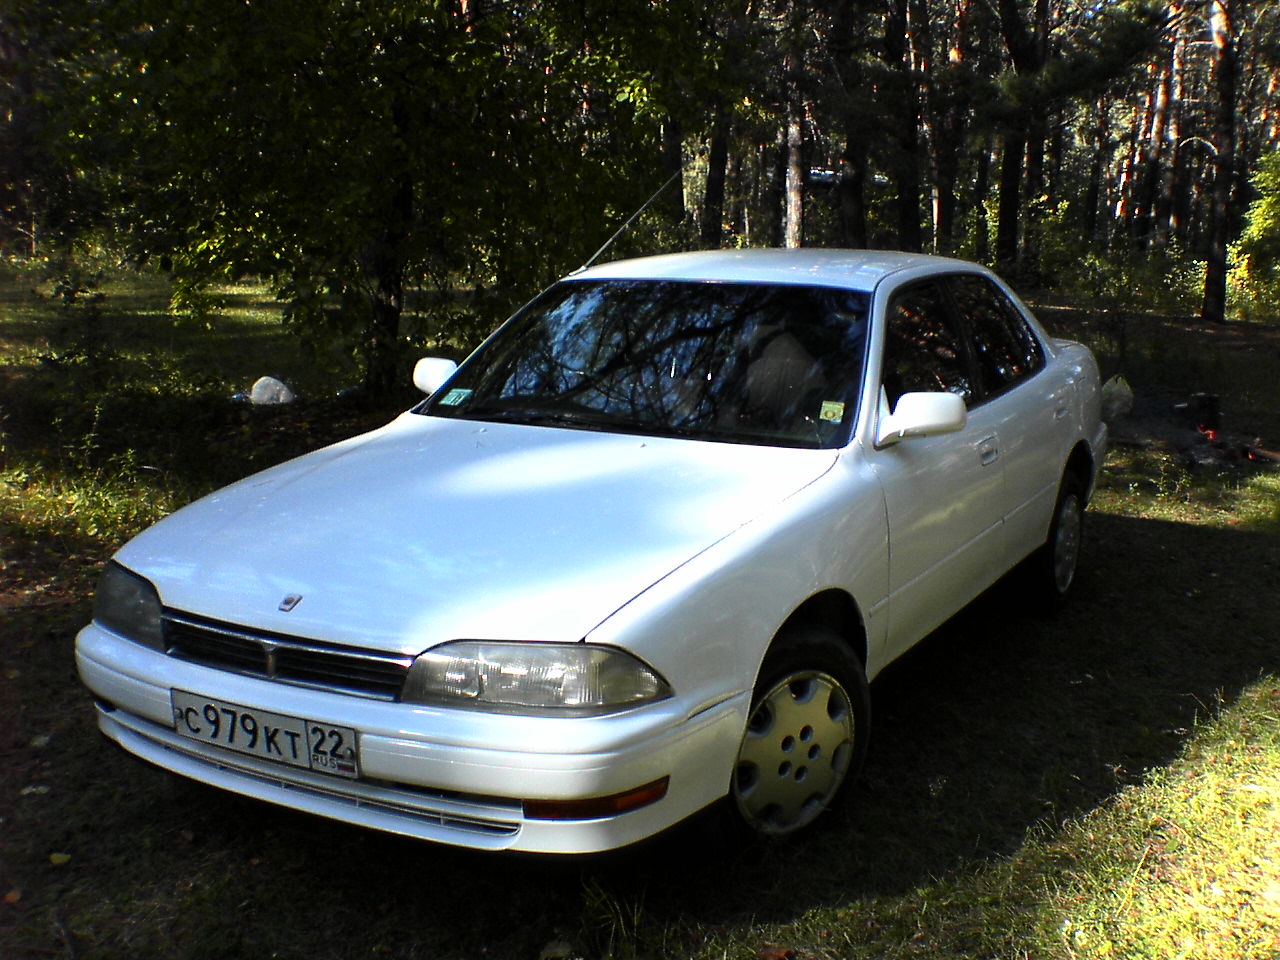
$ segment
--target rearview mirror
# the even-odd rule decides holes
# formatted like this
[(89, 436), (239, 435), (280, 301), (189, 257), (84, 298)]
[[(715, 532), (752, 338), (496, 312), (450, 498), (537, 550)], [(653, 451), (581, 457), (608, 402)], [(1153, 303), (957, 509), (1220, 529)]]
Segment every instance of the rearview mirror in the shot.
[(877, 437), (877, 444), (882, 446), (893, 444), (910, 437), (922, 437), (954, 432), (963, 428), (966, 422), (967, 413), (963, 399), (955, 394), (943, 392), (914, 392), (903, 394), (898, 400), (891, 414), (881, 417)]
[(414, 367), (413, 378), (414, 385), (425, 394), (431, 396), (448, 379), (457, 368), (457, 363), (451, 359), (436, 357), (426, 357), (418, 360)]

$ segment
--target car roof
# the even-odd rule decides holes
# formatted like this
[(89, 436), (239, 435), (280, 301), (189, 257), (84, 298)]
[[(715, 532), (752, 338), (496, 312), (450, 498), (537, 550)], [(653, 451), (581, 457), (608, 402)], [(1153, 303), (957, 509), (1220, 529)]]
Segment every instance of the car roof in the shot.
[(851, 249), (805, 248), (780, 249), (771, 248), (703, 251), (660, 255), (601, 264), (571, 275), (569, 279), (663, 279), (754, 282), (834, 286), (870, 292), (886, 276), (905, 269), (924, 267), (950, 271), (963, 269), (983, 271), (981, 267), (964, 261), (913, 253)]

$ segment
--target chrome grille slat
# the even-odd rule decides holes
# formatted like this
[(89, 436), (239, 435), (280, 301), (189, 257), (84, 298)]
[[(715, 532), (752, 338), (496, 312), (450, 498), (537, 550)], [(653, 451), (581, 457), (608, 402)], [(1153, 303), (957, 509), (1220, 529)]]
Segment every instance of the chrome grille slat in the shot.
[(167, 610), (163, 614), (166, 647), (168, 654), (204, 665), (312, 688), (328, 689), (383, 700), (395, 700), (413, 659), (405, 655), (322, 644), (315, 641), (247, 629)]

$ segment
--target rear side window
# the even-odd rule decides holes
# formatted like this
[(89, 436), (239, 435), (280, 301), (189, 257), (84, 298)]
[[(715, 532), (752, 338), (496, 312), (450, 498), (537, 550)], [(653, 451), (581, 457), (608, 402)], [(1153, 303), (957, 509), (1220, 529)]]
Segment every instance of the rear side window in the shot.
[(974, 357), (985, 395), (999, 394), (1039, 371), (1045, 365), (1042, 347), (1023, 315), (1000, 289), (985, 277), (974, 275), (949, 277), (948, 283), (956, 303), (970, 333)]

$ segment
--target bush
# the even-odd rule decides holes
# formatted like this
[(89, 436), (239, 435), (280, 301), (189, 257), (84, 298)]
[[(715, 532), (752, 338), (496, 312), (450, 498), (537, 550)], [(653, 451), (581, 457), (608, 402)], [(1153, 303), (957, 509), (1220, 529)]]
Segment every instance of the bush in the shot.
[(1257, 196), (1247, 209), (1245, 227), (1238, 242), (1232, 249), (1232, 267), (1229, 281), (1233, 302), (1244, 316), (1272, 319), (1280, 318), (1280, 150), (1264, 158), (1252, 181)]
[(1090, 245), (1083, 243), (1069, 203), (1064, 203), (1046, 213), (1041, 230), (1041, 260), (1042, 280), (1047, 287), (1061, 292), (1075, 302), (1086, 301), (1093, 305), (1132, 312), (1187, 316), (1197, 314), (1203, 295), (1205, 264), (1176, 248), (1149, 250), (1124, 247), (1124, 238), (1114, 238), (1110, 246), (1100, 241)]

